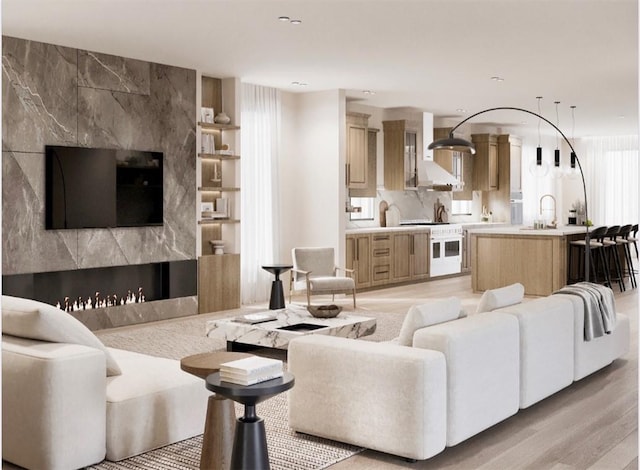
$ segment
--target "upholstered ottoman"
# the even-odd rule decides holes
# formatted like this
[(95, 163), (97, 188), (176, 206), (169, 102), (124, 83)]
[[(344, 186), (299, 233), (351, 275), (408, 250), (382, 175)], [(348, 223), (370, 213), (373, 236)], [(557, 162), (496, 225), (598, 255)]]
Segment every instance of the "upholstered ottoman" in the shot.
[(566, 299), (550, 296), (524, 303), (503, 308), (495, 311), (513, 315), (518, 319), (520, 335), (520, 408), (526, 408), (568, 386), (573, 382), (574, 362), (574, 317), (572, 304)]
[(107, 377), (106, 398), (106, 458), (115, 462), (150, 450), (195, 436), (203, 432), (208, 398), (210, 394), (201, 379), (181, 371), (179, 361), (145, 355), (123, 350), (108, 348), (122, 370), (122, 375)]
[(435, 325), (416, 331), (413, 338), (415, 348), (422, 348), (441, 351), (445, 357), (447, 372), (447, 446), (453, 446), (516, 413), (519, 408), (519, 327), (517, 319), (512, 315), (493, 312), (487, 312), (448, 322)]
[(322, 335), (308, 335), (291, 341), (288, 351), (289, 372), (294, 373), (296, 384), (289, 392), (289, 424), (294, 430), (412, 459), (422, 460), (429, 458), (445, 449), (446, 431), (446, 382), (444, 357), (442, 353), (388, 343), (379, 343)]
[(579, 296), (563, 294), (555, 294), (554, 297), (565, 299), (572, 303), (574, 316), (574, 381), (579, 380), (604, 367), (628, 352), (629, 348), (630, 334), (629, 319), (625, 314), (616, 313), (616, 328), (609, 334), (595, 338), (589, 341), (584, 341), (584, 306), (583, 301)]

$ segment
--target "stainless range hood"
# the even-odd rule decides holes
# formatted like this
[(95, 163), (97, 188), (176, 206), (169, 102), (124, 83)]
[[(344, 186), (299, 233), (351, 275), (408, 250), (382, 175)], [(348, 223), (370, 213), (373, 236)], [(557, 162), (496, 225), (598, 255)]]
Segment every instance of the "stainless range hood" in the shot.
[(451, 186), (460, 185), (460, 181), (438, 164), (431, 160), (418, 160), (417, 164), (418, 176), (418, 187)]

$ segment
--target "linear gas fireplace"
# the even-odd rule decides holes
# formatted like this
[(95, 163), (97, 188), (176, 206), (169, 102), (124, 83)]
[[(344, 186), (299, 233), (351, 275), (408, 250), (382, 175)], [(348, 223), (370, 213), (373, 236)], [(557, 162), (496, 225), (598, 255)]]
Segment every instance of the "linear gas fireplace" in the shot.
[[(181, 299), (193, 297), (189, 303), (196, 304), (195, 297), (197, 293), (197, 260), (184, 260), (144, 264), (10, 275), (2, 275), (2, 294), (32, 299), (57, 306), (62, 310), (71, 313), (93, 329), (150, 321), (195, 313), (176, 312), (158, 313), (162, 308), (154, 301), (175, 299), (179, 304)], [(166, 306), (171, 310), (178, 310), (173, 301), (174, 307)], [(105, 312), (110, 319), (92, 317), (104, 316)], [(124, 321), (121, 317), (131, 317)], [(184, 304), (180, 309), (184, 311)]]

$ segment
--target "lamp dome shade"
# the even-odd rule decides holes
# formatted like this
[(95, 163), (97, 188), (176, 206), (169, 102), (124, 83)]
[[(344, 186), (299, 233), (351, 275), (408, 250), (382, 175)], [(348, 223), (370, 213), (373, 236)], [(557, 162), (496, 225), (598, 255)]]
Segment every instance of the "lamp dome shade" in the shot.
[(444, 149), (464, 152), (469, 151), (473, 154), (477, 153), (476, 152), (474, 144), (464, 139), (452, 137), (447, 137), (449, 138), (440, 139), (433, 142), (428, 146), (428, 150), (440, 149)]

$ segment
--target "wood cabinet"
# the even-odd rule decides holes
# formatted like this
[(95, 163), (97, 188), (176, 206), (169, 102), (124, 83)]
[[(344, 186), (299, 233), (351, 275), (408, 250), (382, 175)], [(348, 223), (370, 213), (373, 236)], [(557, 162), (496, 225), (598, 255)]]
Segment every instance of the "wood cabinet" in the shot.
[[(346, 267), (358, 271), (357, 287), (375, 287), (413, 281), (428, 279), (430, 262), (430, 234), (428, 230), (405, 231), (376, 231), (365, 234), (349, 234), (346, 238)], [(360, 277), (369, 275), (369, 282), (361, 282)]]
[(224, 254), (222, 255), (215, 255), (203, 256), (198, 259), (198, 313), (206, 313), (237, 308), (240, 306), (240, 254)]
[(496, 136), (489, 134), (474, 134), (471, 139), (476, 148), (476, 153), (474, 161), (473, 176), (473, 189), (477, 190), (486, 191), (497, 190), (499, 186), (498, 159), (498, 145)]
[(413, 234), (405, 232), (406, 233), (397, 233), (393, 235), (393, 281), (400, 282), (410, 280), (412, 271), (411, 267)]
[(393, 260), (392, 253), (392, 235), (388, 232), (384, 232), (382, 233), (375, 233), (371, 234), (372, 242), (371, 260), (372, 266), (372, 285), (374, 286), (388, 284), (392, 279), (392, 264)]
[(429, 266), (430, 268), (430, 233), (426, 231), (421, 231), (412, 233), (411, 262), (412, 271), (411, 274), (411, 279), (415, 280), (422, 279), (427, 279), (430, 275)]
[(371, 254), (371, 234), (359, 234), (357, 235), (348, 235), (346, 239), (346, 268), (355, 270), (356, 279), (356, 288), (370, 287), (372, 277)]
[(485, 206), (492, 212), (494, 221), (511, 223), (511, 208), (510, 201), (512, 192), (521, 190), (521, 162), (522, 146), (521, 139), (512, 135), (498, 135), (497, 140), (498, 170), (499, 187), (495, 190), (482, 193), (482, 205)]
[[(347, 166), (346, 171), (347, 185), (349, 189), (368, 189), (370, 185), (368, 143), (369, 139), (368, 132), (368, 121), (369, 115), (360, 113), (347, 113), (346, 117), (347, 131)], [(375, 181), (373, 184), (375, 190)]]
[(349, 188), (349, 197), (376, 197), (377, 185), (377, 140), (379, 129), (368, 127), (367, 132), (368, 141), (367, 146), (367, 152), (368, 156), (367, 161), (367, 188)]
[(384, 143), (384, 187), (388, 190), (398, 190), (413, 189), (417, 188), (417, 150), (418, 146), (417, 139), (417, 130), (409, 127), (406, 120), (397, 120), (393, 121), (383, 121)]

